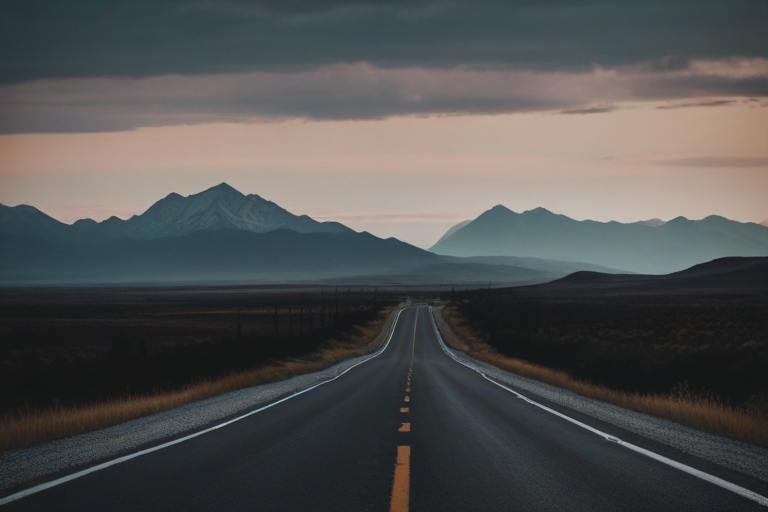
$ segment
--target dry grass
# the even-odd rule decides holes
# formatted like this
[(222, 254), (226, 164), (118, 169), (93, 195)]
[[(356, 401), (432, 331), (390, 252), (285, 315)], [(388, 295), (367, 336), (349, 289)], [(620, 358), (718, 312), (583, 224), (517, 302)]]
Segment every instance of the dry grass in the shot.
[(207, 380), (191, 384), (177, 391), (130, 397), (117, 401), (99, 403), (78, 407), (63, 407), (41, 410), (26, 410), (0, 418), (0, 453), (32, 446), (50, 441), (100, 429), (138, 418), (179, 407), (186, 404), (255, 385), (282, 380), (298, 375), (319, 371), (342, 360), (372, 351), (382, 343), (388, 323), (388, 318), (396, 307), (392, 307), (383, 311), (377, 320), (359, 328), (358, 335), (348, 339), (330, 341), (328, 348), (300, 359), (281, 361), (255, 370), (236, 373), (214, 380)]
[(578, 394), (658, 417), (667, 419), (693, 428), (768, 448), (768, 420), (752, 412), (729, 407), (711, 398), (693, 395), (683, 388), (667, 395), (654, 395), (624, 392), (570, 377), (567, 373), (540, 366), (518, 359), (503, 356), (481, 340), (477, 333), (473, 332), (454, 307), (435, 308), (437, 322), (447, 343), (453, 348), (466, 353), (474, 358), (513, 373), (572, 391)]

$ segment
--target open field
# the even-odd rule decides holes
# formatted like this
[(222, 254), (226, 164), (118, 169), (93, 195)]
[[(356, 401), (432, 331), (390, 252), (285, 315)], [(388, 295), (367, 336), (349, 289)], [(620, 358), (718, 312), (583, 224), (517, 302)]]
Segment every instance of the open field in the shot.
[(4, 294), (0, 316), (2, 379), (1, 387), (0, 452), (100, 428), (240, 388), (318, 370), (333, 363), (364, 352), (381, 331), (386, 315), (394, 308), (394, 301), (368, 290), (292, 289), (246, 289), (171, 290), (89, 290), (17, 291)]
[(476, 358), (512, 372), (627, 408), (669, 419), (692, 427), (768, 447), (768, 408), (766, 404), (766, 323), (768, 304), (762, 298), (682, 297), (579, 299), (575, 297), (554, 299), (490, 296), (476, 292), (474, 298), (467, 297), (442, 311), (449, 328), (448, 342)]

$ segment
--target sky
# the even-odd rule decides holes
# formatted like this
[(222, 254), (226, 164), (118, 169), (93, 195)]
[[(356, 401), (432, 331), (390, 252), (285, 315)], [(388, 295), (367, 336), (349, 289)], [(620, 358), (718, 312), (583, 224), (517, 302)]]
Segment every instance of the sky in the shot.
[(285, 2), (142, 0), (128, 2), (27, 0), (0, 3), (0, 204), (31, 204), (62, 221), (138, 214), (171, 191), (188, 195), (225, 181), (244, 193), (256, 193), (292, 211), (429, 247), (451, 226), (501, 203), (520, 212), (540, 206), (579, 219), (631, 221), (682, 216), (695, 219), (715, 214), (746, 222), (768, 221), (768, 2), (557, 0), (416, 2), (290, 1)]

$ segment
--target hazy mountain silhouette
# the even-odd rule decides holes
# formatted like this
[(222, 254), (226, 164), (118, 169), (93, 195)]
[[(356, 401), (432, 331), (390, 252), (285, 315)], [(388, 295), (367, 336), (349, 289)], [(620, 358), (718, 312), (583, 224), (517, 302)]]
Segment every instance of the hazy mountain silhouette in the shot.
[[(297, 216), (256, 195), (244, 195), (224, 183), (187, 198), (174, 193), (157, 202), (143, 213), (124, 220), (113, 217), (102, 222), (84, 219), (69, 225), (58, 221), (31, 206), (0, 207), (0, 283), (176, 282), (189, 281), (278, 281), (332, 279), (367, 275), (378, 281), (394, 276), (404, 282), (512, 282), (542, 278), (541, 272), (510, 266), (496, 265), (445, 263), (443, 258), (395, 239), (383, 240), (367, 233), (358, 233), (338, 223), (320, 223), (307, 216)], [(549, 273), (548, 278), (560, 277), (558, 273)]]
[(300, 233), (332, 233), (353, 232), (350, 228), (335, 222), (319, 222), (305, 215), (297, 216), (255, 194), (245, 195), (223, 182), (205, 191), (185, 197), (174, 193), (155, 203), (143, 213), (124, 220), (114, 216), (100, 223), (89, 219), (78, 220), (72, 226), (57, 221), (32, 207), (24, 205), (11, 208), (6, 206), (0, 207), (0, 232), (50, 239), (73, 239), (91, 235), (109, 238), (155, 238), (184, 235), (204, 230), (232, 229), (263, 233), (278, 229), (287, 229)]
[(577, 221), (563, 215), (555, 214), (541, 207), (518, 214), (500, 205), (483, 213), (479, 217), (433, 246), (430, 251), (443, 255), (458, 256), (517, 256), (582, 262), (635, 272), (660, 274), (677, 271), (699, 263), (727, 256), (768, 256), (768, 228), (754, 223), (740, 223), (717, 216), (711, 216), (696, 222), (680, 217), (656, 226), (647, 222), (624, 224), (616, 222)]
[(0, 235), (0, 282), (11, 283), (151, 282), (184, 281), (296, 280), (364, 273), (400, 272), (405, 269), (441, 262), (441, 257), (394, 239), (381, 239), (367, 233), (303, 233), (282, 229), (260, 234), (241, 230), (220, 229), (216, 230), (201, 230), (187, 235), (148, 239), (127, 238), (82, 240), (49, 240), (5, 233)]
[(562, 276), (562, 274), (503, 264), (488, 264), (468, 262), (457, 262), (461, 258), (455, 258), (450, 261), (425, 265), (407, 269), (390, 271), (383, 273), (361, 274), (347, 277), (341, 280), (332, 279), (340, 283), (377, 285), (453, 285), (479, 287), (485, 287), (491, 284), (494, 288), (509, 285), (521, 286), (519, 285), (547, 282)]
[(540, 209), (517, 214), (501, 206), (454, 227), (431, 249), (437, 253), (463, 257), (439, 256), (394, 239), (383, 240), (367, 233), (358, 233), (335, 222), (318, 222), (307, 216), (297, 216), (256, 195), (244, 195), (224, 183), (188, 197), (172, 193), (141, 214), (124, 221), (115, 217), (99, 223), (86, 218), (68, 226), (31, 206), (0, 207), (0, 281), (5, 283), (84, 282), (267, 280), (309, 280), (346, 276), (381, 278), (387, 275), (402, 282), (487, 283), (538, 281), (557, 278), (578, 270), (614, 273), (618, 269), (659, 273), (672, 271), (724, 255), (768, 255), (768, 228), (755, 224), (743, 224), (714, 216), (696, 222), (679, 217), (663, 224), (656, 219), (630, 224), (578, 221)]
[(626, 271), (589, 263), (545, 259), (529, 257), (503, 256), (484, 256), (464, 257), (442, 256), (447, 262), (464, 263), (476, 263), (493, 266), (507, 266), (523, 268), (539, 271), (544, 273), (544, 275), (555, 277), (561, 277), (577, 271), (586, 270), (607, 273), (626, 273)]
[(472, 222), (471, 218), (470, 220), (466, 220), (459, 223), (448, 229), (443, 235), (436, 243), (439, 243), (450, 236), (457, 231)]
[(511, 266), (458, 262), (446, 263), (443, 258), (395, 239), (383, 240), (367, 233), (358, 233), (338, 223), (316, 221), (307, 216), (298, 216), (256, 195), (245, 195), (224, 183), (187, 197), (173, 193), (153, 205), (145, 212), (125, 220), (113, 217), (100, 223), (86, 218), (70, 225), (59, 222), (31, 206), (0, 207), (0, 283), (166, 282), (171, 281), (312, 280), (367, 275), (379, 280), (399, 275), (407, 282), (514, 282), (560, 277), (564, 273), (547, 273)]
[(654, 218), (648, 220), (635, 222), (634, 224), (647, 225), (645, 226), (657, 227), (664, 224), (666, 222), (658, 218)]

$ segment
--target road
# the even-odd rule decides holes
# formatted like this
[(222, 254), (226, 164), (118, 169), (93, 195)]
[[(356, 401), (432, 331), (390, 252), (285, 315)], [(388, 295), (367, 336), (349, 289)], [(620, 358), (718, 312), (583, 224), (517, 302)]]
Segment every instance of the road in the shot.
[(629, 450), (523, 401), (448, 357), (441, 349), (426, 306), (404, 309), (397, 323), (389, 347), (379, 356), (355, 368), (338, 379), (220, 429), (107, 468), (7, 504), (2, 510), (71, 510), (75, 511), (198, 510), (363, 511), (578, 510), (766, 510), (756, 503), (706, 481)]

